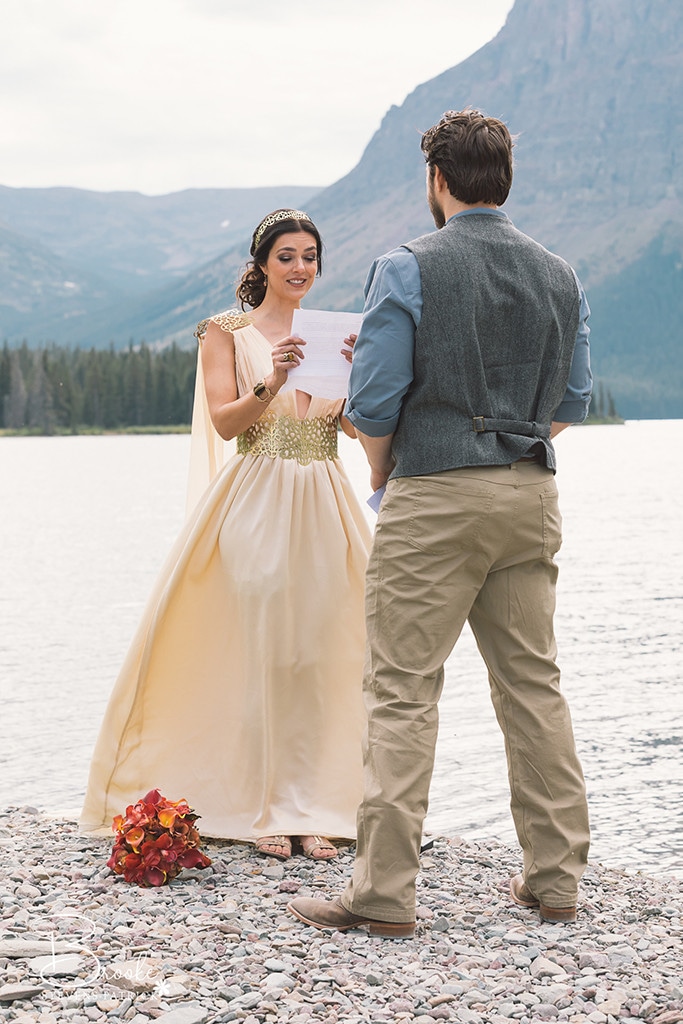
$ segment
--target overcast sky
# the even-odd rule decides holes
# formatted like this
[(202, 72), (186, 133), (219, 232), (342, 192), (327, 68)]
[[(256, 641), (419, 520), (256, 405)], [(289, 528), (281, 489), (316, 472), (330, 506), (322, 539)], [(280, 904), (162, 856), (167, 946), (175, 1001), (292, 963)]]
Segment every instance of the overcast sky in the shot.
[(389, 106), (400, 103), (418, 85), (460, 62), (495, 36), (504, 23), (514, 0), (344, 0), (340, 2), (288, 0), (2, 0), (2, 30), (0, 34), (0, 184), (22, 187), (66, 185), (97, 190), (133, 190), (155, 195), (191, 187), (242, 187), (287, 184), (328, 186), (354, 167)]

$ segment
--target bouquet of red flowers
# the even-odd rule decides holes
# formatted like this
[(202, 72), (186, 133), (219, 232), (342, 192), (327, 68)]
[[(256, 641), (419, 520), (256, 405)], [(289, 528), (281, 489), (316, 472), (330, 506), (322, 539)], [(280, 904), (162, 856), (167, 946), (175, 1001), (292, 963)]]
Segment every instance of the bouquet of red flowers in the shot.
[(113, 820), (112, 829), (117, 835), (107, 866), (130, 882), (134, 882), (141, 886), (160, 886), (169, 882), (184, 868), (206, 868), (212, 861), (199, 850), (200, 836), (194, 824), (198, 817), (184, 799), (173, 803), (164, 797), (155, 788), (135, 804), (127, 806), (125, 815), (117, 815)]

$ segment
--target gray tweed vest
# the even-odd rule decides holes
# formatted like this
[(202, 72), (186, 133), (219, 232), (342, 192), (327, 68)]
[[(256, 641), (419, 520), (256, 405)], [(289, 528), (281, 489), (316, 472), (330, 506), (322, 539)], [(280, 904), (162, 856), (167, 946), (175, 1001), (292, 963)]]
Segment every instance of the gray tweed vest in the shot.
[(391, 476), (425, 475), (461, 467), (509, 464), (526, 454), (537, 453), (546, 465), (555, 471), (555, 454), (549, 435), (552, 416), (565, 395), (579, 320), (579, 292), (570, 265), (515, 228), (509, 219), (485, 213), (460, 216), (441, 229), (406, 244), (418, 260), (423, 294), (423, 315), (416, 331), (413, 381), (404, 398), (392, 448), (397, 464)]

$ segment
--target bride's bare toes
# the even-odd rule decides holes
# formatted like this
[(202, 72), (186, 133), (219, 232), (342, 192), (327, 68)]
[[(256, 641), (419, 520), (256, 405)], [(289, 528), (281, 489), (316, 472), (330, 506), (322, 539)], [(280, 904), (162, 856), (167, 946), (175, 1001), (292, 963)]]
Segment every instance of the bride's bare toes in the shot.
[(330, 860), (338, 856), (338, 851), (336, 847), (326, 839), (320, 836), (300, 836), (300, 841), (304, 856), (310, 859), (319, 861)]
[(262, 837), (256, 840), (255, 847), (257, 852), (266, 856), (271, 856), (281, 860), (286, 860), (291, 856), (292, 850), (291, 839), (283, 835), (276, 835), (274, 836)]

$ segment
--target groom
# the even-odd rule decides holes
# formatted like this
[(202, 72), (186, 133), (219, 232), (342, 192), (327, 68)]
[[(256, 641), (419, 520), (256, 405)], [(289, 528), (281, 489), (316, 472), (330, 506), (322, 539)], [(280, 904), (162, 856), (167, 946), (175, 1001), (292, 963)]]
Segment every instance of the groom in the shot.
[(591, 393), (586, 298), (571, 266), (516, 229), (501, 209), (512, 182), (512, 139), (504, 123), (473, 110), (449, 112), (422, 137), (429, 204), (437, 229), (376, 260), (368, 279), (363, 323), (354, 351), (347, 415), (355, 426), (368, 457), (373, 490), (386, 485), (367, 574), (366, 607), (368, 642), (364, 687), (369, 719), (364, 751), (366, 792), (358, 813), (358, 843), (352, 880), (343, 894), (331, 901), (297, 897), (288, 906), (297, 919), (320, 929), (345, 930), (362, 926), (377, 936), (410, 937), (415, 930), (415, 884), (437, 734), (437, 706), (443, 683), (443, 667), (467, 619), (487, 667), (495, 712), (505, 738), (514, 824), (523, 853), (523, 871), (509, 883), (513, 901), (538, 911), (543, 921), (564, 922), (575, 920), (578, 884), (587, 862), (589, 831), (584, 781), (575, 748), (569, 711), (560, 689), (553, 624), (557, 570), (554, 557), (562, 542), (552, 437), (586, 417)]

